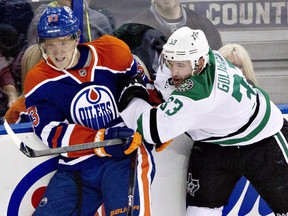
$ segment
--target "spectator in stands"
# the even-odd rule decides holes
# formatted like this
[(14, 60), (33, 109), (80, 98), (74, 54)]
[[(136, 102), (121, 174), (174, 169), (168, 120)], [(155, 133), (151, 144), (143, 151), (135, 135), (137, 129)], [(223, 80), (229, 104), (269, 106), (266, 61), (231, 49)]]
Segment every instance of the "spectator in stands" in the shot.
[[(9, 124), (13, 124), (23, 122), (27, 122), (29, 121), (29, 117), (27, 115), (25, 103), (25, 98), (23, 93), (22, 93), (19, 98), (15, 101), (5, 114), (5, 118)], [(24, 83), (24, 80), (28, 71), (38, 63), (42, 59), (42, 54), (38, 44), (34, 44), (27, 48), (23, 56), (21, 61), (22, 77), (22, 83)]]
[(26, 0), (8, 0), (10, 1), (4, 0), (6, 1), (0, 1), (0, 23), (7, 24), (14, 28), (18, 35), (18, 40), (13, 49), (13, 53), (11, 53), (10, 59), (11, 61), (8, 68), (7, 68), (12, 75), (14, 80), (14, 84), (18, 92), (21, 92), (22, 87), (21, 78), (21, 59), (24, 52), (27, 47), (27, 39), (26, 35), (28, 27), (34, 15), (33, 9), (30, 3)]
[(105, 8), (91, 8), (101, 13), (107, 17), (109, 21), (112, 28), (113, 29), (115, 29), (116, 25), (116, 21), (115, 18), (109, 9)]
[[(153, 0), (150, 8), (146, 9), (141, 13), (114, 30), (115, 35), (126, 42), (130, 47), (131, 51), (143, 61), (147, 68), (152, 79), (155, 80), (155, 76), (159, 63), (159, 54), (162, 50), (162, 46), (170, 35), (179, 28), (184, 26), (188, 26), (195, 29), (201, 29), (207, 36), (208, 42), (212, 49), (219, 49), (222, 45), (221, 35), (211, 21), (205, 17), (201, 16), (194, 11), (184, 7), (180, 4), (180, 0)], [(133, 38), (126, 37), (126, 34), (130, 34)], [(142, 27), (138, 25), (142, 23)], [(134, 45), (138, 43), (138, 47)], [(135, 41), (129, 41), (135, 39)]]
[(0, 86), (1, 90), (0, 95), (0, 116), (2, 117), (5, 113), (9, 106), (11, 106), (16, 100), (18, 96), (18, 92), (16, 88), (14, 79), (12, 75), (11, 69), (14, 58), (16, 56), (19, 49), (18, 36), (17, 32), (15, 28), (9, 25), (0, 22)]
[(220, 54), (221, 54), (235, 66), (239, 68), (250, 84), (258, 85), (258, 82), (255, 76), (254, 70), (251, 59), (248, 52), (247, 51), (242, 45), (233, 43), (230, 43), (223, 46), (219, 49)]
[(99, 12), (105, 15), (108, 19), (113, 30), (114, 28), (115, 30), (116, 25), (116, 21), (114, 16), (110, 10), (108, 8), (104, 7), (98, 7), (98, 2), (89, 0), (86, 0), (87, 5), (88, 4), (90, 8)]
[[(2, 70), (1, 68), (0, 75), (0, 85), (2, 92), (6, 95), (8, 100), (6, 105), (6, 102), (5, 104), (5, 106), (10, 107), (16, 100), (18, 96), (18, 92), (15, 86), (15, 83), (12, 75), (11, 74), (10, 67), (9, 63), (11, 63), (5, 59), (6, 58), (0, 55), (0, 63)], [(4, 104), (0, 104), (3, 105), (4, 105)], [(2, 67), (3, 65), (3, 69)]]
[(207, 36), (209, 44), (212, 49), (218, 49), (222, 46), (222, 42), (220, 34), (216, 28), (211, 21), (207, 18), (198, 14), (194, 11), (184, 7), (180, 4), (180, 0), (153, 0), (150, 8), (145, 10), (128, 22), (135, 23), (139, 23), (144, 24), (150, 26), (164, 34), (164, 36), (168, 38), (174, 31), (183, 26), (187, 26), (193, 29), (201, 29)]
[(33, 9), (29, 2), (26, 0), (8, 0), (10, 1), (3, 0), (5, 1), (0, 1), (0, 23), (4, 23), (14, 27), (18, 33), (20, 50), (27, 42), (26, 39), (26, 35), (28, 27), (34, 15)]
[(143, 24), (135, 23), (126, 23), (117, 28), (114, 31), (114, 36), (122, 40), (127, 43), (133, 54), (137, 56), (142, 60), (146, 67), (149, 73), (149, 79), (154, 80), (159, 63), (158, 60), (160, 55), (162, 51), (162, 47), (165, 43), (167, 39), (161, 32), (149, 26)]
[[(89, 8), (89, 7), (85, 0), (84, 1), (83, 10), (83, 42), (90, 42), (95, 39), (101, 36), (106, 34), (111, 35), (113, 34), (112, 26), (111, 25), (108, 18), (103, 14), (95, 10)], [(35, 11), (35, 15), (29, 27), (27, 32), (28, 40), (28, 44), (31, 45), (37, 43), (37, 25), (40, 19), (40, 17), (43, 13), (47, 7), (56, 7), (67, 6), (71, 8), (71, 0), (57, 0), (47, 4), (43, 4), (38, 7)]]

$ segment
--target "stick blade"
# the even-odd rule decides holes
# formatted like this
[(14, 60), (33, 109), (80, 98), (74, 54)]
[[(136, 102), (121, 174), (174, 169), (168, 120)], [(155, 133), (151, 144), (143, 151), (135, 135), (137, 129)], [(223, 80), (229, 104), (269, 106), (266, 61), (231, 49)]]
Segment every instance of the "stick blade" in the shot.
[(21, 141), (20, 148), (20, 152), (21, 150), (23, 154), (24, 153), (27, 157), (33, 158), (31, 157), (36, 157), (35, 152), (30, 147), (26, 145), (22, 142)]

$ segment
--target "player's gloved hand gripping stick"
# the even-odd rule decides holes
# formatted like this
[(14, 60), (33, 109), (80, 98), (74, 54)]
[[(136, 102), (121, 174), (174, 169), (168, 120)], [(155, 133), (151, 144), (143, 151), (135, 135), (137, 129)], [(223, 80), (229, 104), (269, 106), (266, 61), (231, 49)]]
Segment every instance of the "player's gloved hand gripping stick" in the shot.
[(134, 200), (134, 194), (136, 182), (137, 157), (138, 157), (136, 149), (142, 144), (142, 136), (138, 132), (134, 132), (134, 130), (129, 128), (119, 127), (114, 127), (116, 128), (101, 129), (96, 133), (95, 141), (100, 141), (106, 139), (111, 139), (115, 137), (121, 138), (122, 137), (130, 137), (128, 141), (125, 144), (116, 146), (107, 146), (100, 148), (95, 148), (94, 150), (96, 155), (103, 157), (107, 156), (110, 157), (122, 157), (131, 154), (130, 161), (129, 187), (128, 190), (128, 201), (127, 216), (133, 216)]
[(81, 144), (70, 146), (55, 148), (49, 148), (41, 150), (35, 150), (26, 145), (25, 143), (20, 140), (9, 125), (5, 119), (4, 124), (4, 126), (8, 134), (12, 140), (18, 147), (27, 157), (31, 157), (31, 158), (44, 156), (61, 154), (62, 153), (73, 152), (83, 150), (98, 148), (104, 147), (124, 144), (127, 142), (131, 142), (131, 138), (129, 136), (127, 137), (117, 138), (115, 139), (105, 140), (97, 142), (93, 142)]
[(109, 146), (107, 145), (103, 147), (94, 149), (96, 155), (100, 157), (121, 157), (126, 156), (130, 154), (139, 147), (142, 143), (142, 137), (138, 132), (134, 132), (134, 130), (130, 128), (122, 127), (113, 127), (115, 128), (99, 129), (97, 133), (94, 141), (98, 142), (101, 141), (106, 140), (110, 140), (116, 138), (128, 138), (126, 142), (122, 145), (114, 146)]

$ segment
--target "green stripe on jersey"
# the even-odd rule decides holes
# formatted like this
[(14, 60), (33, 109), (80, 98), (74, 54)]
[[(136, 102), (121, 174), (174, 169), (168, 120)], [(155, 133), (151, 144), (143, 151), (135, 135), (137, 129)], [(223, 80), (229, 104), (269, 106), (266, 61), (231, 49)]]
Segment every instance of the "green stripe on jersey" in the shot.
[(277, 141), (279, 146), (281, 149), (287, 162), (288, 162), (288, 149), (287, 142), (283, 136), (282, 132), (281, 131), (275, 135)]
[(142, 118), (143, 114), (138, 118), (137, 123), (137, 128), (136, 132), (140, 133), (143, 139), (144, 139), (143, 128), (142, 124), (143, 124)]

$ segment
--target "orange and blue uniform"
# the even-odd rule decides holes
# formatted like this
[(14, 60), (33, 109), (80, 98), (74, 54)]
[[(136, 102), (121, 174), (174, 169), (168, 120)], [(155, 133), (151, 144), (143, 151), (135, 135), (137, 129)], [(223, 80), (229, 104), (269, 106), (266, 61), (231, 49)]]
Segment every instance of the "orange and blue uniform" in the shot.
[[(91, 42), (78, 45), (77, 49), (81, 54), (78, 64), (70, 69), (59, 71), (52, 68), (43, 61), (32, 69), (27, 75), (24, 86), (27, 110), (37, 135), (51, 148), (69, 146), (81, 143), (93, 142), (98, 129), (119, 126), (125, 126), (117, 108), (118, 102), (125, 80), (135, 76), (139, 71), (139, 66), (125, 43), (114, 37), (106, 35)], [(44, 212), (50, 215), (54, 210), (54, 205), (63, 205), (57, 215), (73, 214), (70, 209), (75, 209), (79, 203), (79, 180), (81, 189), (81, 215), (93, 215), (104, 201), (105, 211), (111, 214), (118, 212), (125, 213), (127, 207), (130, 161), (130, 155), (118, 158), (108, 157), (98, 157), (93, 150), (62, 154), (59, 158), (59, 167), (56, 173), (52, 178), (45, 193), (44, 197), (40, 203), (43, 207), (36, 210), (35, 215), (40, 215)], [(154, 176), (154, 164), (150, 146), (141, 145), (138, 149), (137, 174), (134, 208), (138, 210), (139, 215), (150, 215), (150, 185)], [(75, 176), (74, 181), (68, 180), (67, 175)]]

